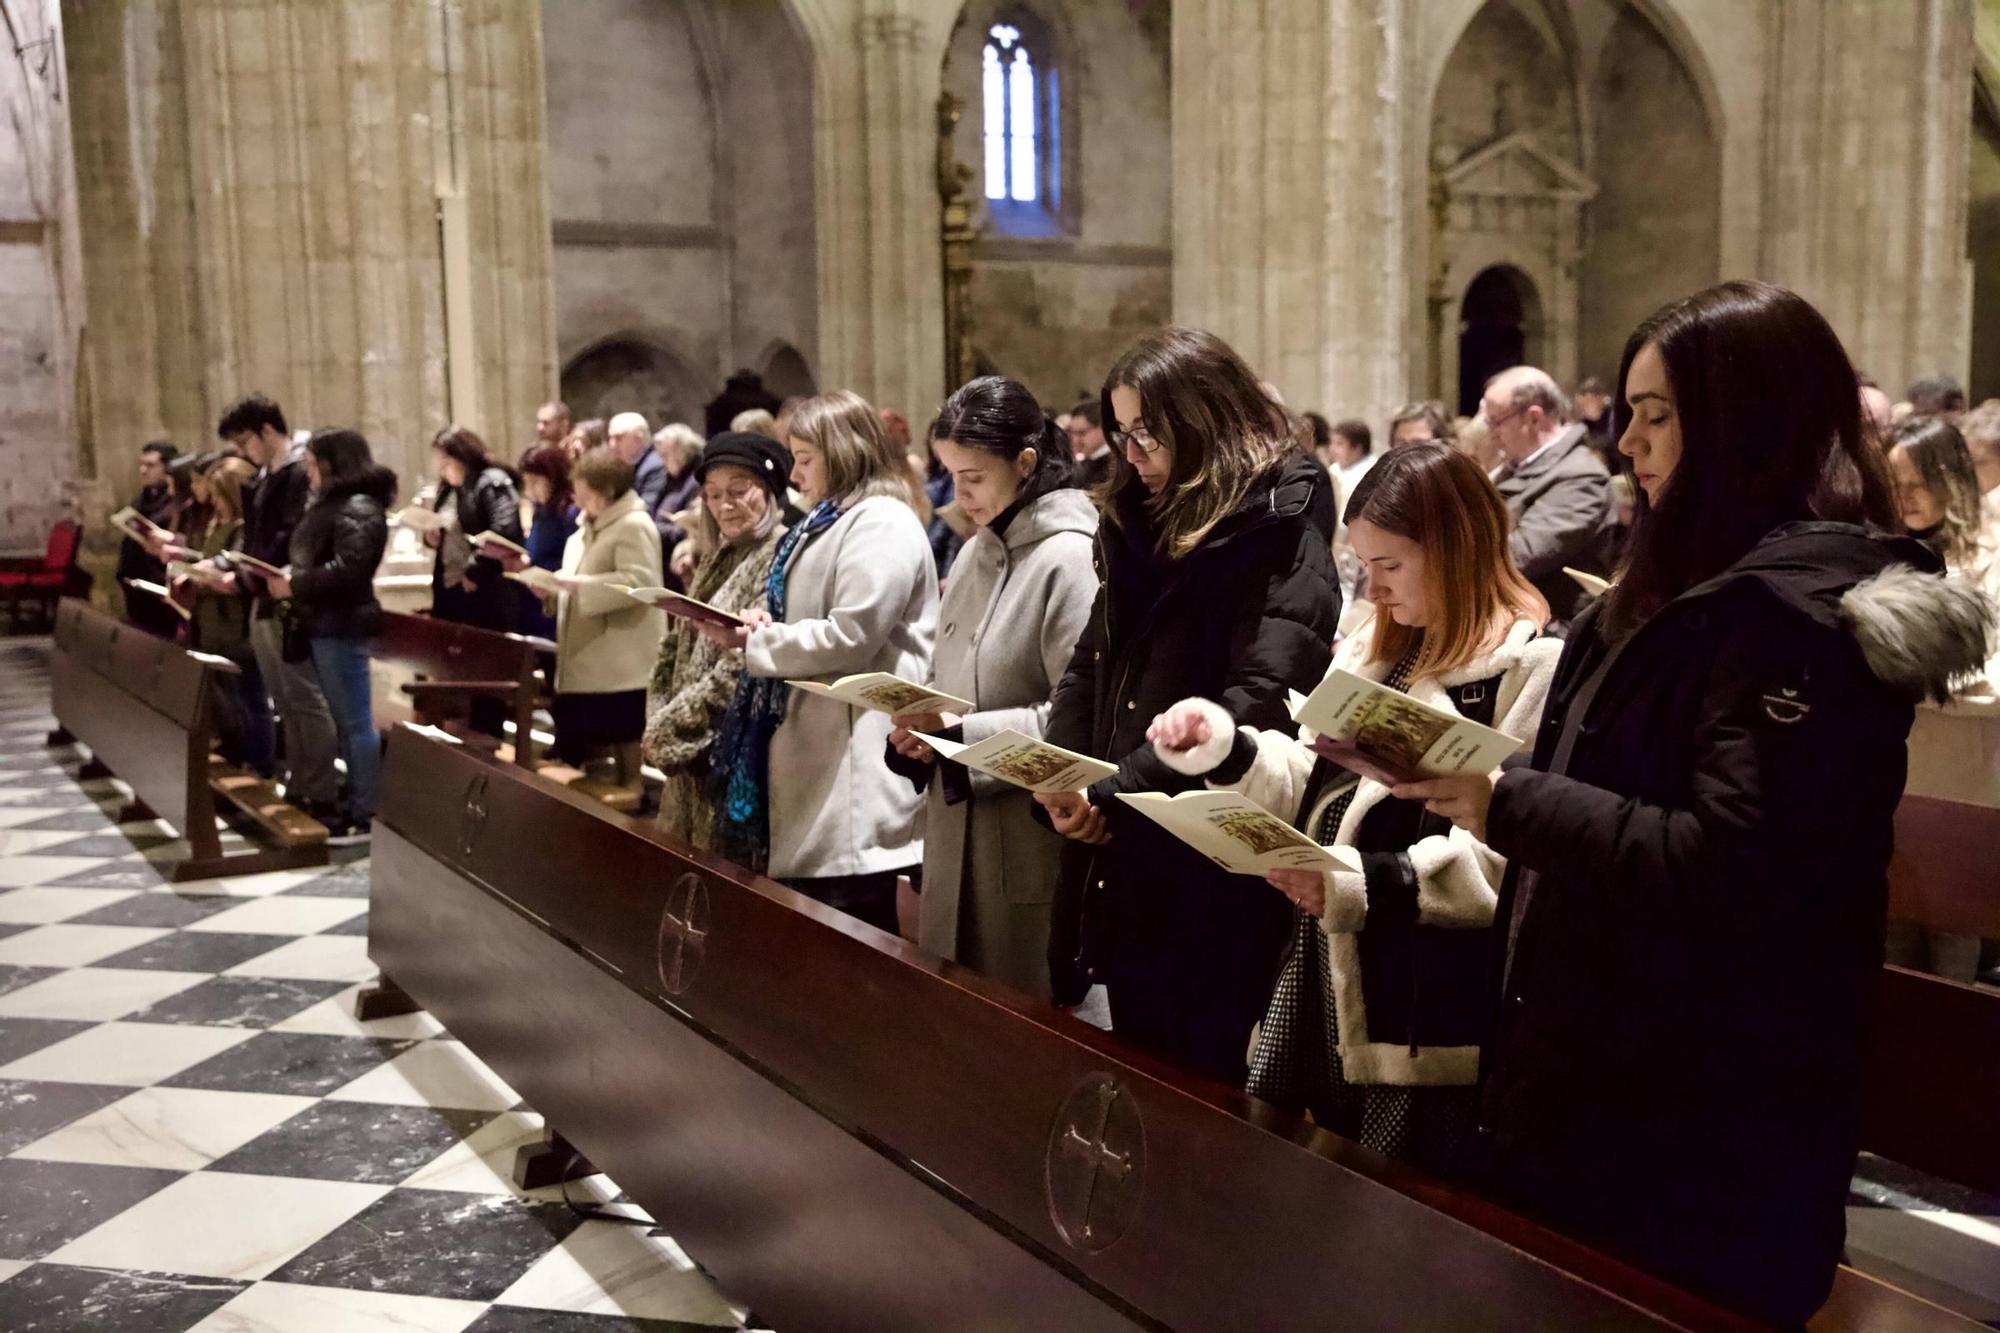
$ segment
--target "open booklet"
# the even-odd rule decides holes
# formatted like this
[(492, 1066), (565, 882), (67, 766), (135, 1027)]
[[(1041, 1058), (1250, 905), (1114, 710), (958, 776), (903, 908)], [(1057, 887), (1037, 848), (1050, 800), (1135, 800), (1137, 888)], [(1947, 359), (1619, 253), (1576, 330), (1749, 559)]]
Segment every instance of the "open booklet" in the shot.
[(166, 586), (153, 581), (130, 578), (122, 580), (130, 588), (161, 600), (185, 621), (192, 618), (192, 609), (184, 600), (176, 597)]
[(111, 525), (140, 541), (153, 540), (165, 542), (173, 541), (173, 533), (148, 519), (130, 506), (125, 506), (110, 516)]
[(1601, 596), (1614, 586), (1614, 581), (1599, 575), (1572, 567), (1564, 566), (1562, 572), (1568, 576), (1587, 593), (1594, 596)]
[(239, 551), (226, 552), (226, 558), (232, 566), (240, 571), (245, 570), (257, 576), (266, 578), (275, 577), (289, 579), (291, 572), (289, 566), (281, 568)]
[(180, 561), (169, 561), (166, 566), (169, 583), (184, 579), (199, 586), (213, 587), (229, 576), (228, 572), (213, 565)]
[(837, 700), (855, 707), (895, 714), (943, 712), (966, 713), (976, 708), (972, 702), (933, 690), (929, 687), (904, 680), (889, 673), (874, 672), (847, 676), (830, 683), (791, 679), (787, 683), (801, 690)]
[(1051, 794), (1081, 791), (1118, 771), (1115, 765), (1059, 747), (1009, 728), (970, 745), (919, 732), (914, 733), (942, 757), (1036, 793)]
[(412, 504), (389, 516), (391, 522), (419, 532), (441, 531), (453, 525), (451, 517), (436, 510), (417, 504)]
[(739, 627), (746, 623), (742, 617), (710, 604), (663, 587), (623, 588), (626, 594), (638, 601), (657, 608), (672, 616), (725, 628)]
[(472, 550), (492, 556), (492, 552), (482, 551), (484, 547), (491, 546), (518, 556), (523, 559), (529, 559), (529, 554), (524, 546), (490, 530), (473, 535), (467, 539)]
[(1306, 699), (1293, 705), (1293, 717), (1314, 736), (1310, 748), (1343, 767), (1387, 785), (1464, 772), (1489, 772), (1525, 744), (1521, 740), (1411, 698), (1402, 692), (1343, 670), (1332, 671)]
[(1119, 799), (1231, 873), (1261, 875), (1280, 869), (1360, 871), (1362, 863), (1352, 848), (1323, 846), (1237, 792), (1197, 791), (1172, 795), (1152, 792), (1119, 793)]
[(556, 573), (537, 566), (531, 566), (522, 570), (505, 572), (504, 577), (517, 581), (526, 585), (538, 594), (545, 597), (558, 595), (562, 590), (556, 581)]

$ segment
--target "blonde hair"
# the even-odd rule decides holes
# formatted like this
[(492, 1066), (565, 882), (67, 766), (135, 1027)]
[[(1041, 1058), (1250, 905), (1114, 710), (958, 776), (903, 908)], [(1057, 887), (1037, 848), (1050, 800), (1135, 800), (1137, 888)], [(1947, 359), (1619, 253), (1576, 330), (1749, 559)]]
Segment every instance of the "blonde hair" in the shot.
[(767, 410), (760, 408), (752, 408), (737, 414), (730, 422), (729, 429), (733, 432), (758, 434), (774, 440), (778, 439), (775, 417)]
[(877, 495), (889, 496), (917, 509), (907, 456), (891, 439), (876, 410), (859, 395), (850, 390), (837, 390), (805, 400), (796, 410), (789, 425), (791, 436), (815, 448), (821, 455), (827, 479), (825, 496), (843, 510), (864, 498)]

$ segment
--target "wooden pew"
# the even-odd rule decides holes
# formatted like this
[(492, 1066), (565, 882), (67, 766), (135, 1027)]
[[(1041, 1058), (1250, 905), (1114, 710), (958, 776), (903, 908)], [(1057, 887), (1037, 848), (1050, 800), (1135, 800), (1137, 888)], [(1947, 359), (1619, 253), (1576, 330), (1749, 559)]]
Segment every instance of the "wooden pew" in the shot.
[[(1869, 1064), (1864, 1078), (1863, 1145), (1871, 1152), (1992, 1193), (2000, 1193), (2000, 1144), (1994, 1098), (2000, 1087), (2000, 993), (1897, 967), (1886, 967), (1878, 989)], [(1896, 812), (1896, 851), (1890, 867), (1890, 914), (1941, 929), (2000, 939), (2000, 808), (1920, 795), (1906, 795)]]
[[(1216, 1329), (1749, 1328), (1742, 1319), (1592, 1250), (1252, 1102), (1240, 1093), (1174, 1073), (1100, 1032), (771, 883), (686, 849), (555, 784), (471, 750), (400, 730), (392, 734), (373, 849), (370, 955), (640, 1203), (736, 1296), (780, 1329), (899, 1331)], [(1874, 1332), (1975, 1327), (1896, 1289), (1846, 1270), (1815, 1329)]]
[(539, 673), (539, 649), (553, 647), (525, 636), (501, 633), (425, 616), (384, 611), (382, 632), (370, 645), (373, 708), (377, 725), (385, 730), (405, 720), (437, 725), (478, 745), (492, 742), (470, 732), (464, 724), (467, 706), (473, 698), (491, 698), (502, 702), (515, 726), (514, 759), (524, 767), (533, 767), (532, 714), (543, 689)]
[[(57, 610), (52, 663), (53, 707), (59, 728), (48, 737), (52, 745), (79, 739), (92, 753), (82, 777), (116, 776), (133, 788), (135, 803), (120, 814), (123, 819), (162, 817), (189, 841), (190, 855), (172, 866), (175, 881), (327, 864), (326, 828), (281, 800), (270, 784), (228, 768), (212, 756), (218, 678), (237, 669), (224, 659), (198, 654), (121, 622), (77, 599), (64, 599)], [(224, 854), (217, 828), (218, 792), (249, 818), (268, 844), (250, 851)]]

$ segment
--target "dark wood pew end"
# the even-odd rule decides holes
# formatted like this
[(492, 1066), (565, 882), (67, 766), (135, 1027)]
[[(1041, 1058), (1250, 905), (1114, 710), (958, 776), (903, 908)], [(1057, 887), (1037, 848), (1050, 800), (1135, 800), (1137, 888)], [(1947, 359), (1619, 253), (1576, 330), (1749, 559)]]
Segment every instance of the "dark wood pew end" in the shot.
[(363, 1021), (400, 1016), (420, 1011), (422, 1006), (388, 975), (379, 975), (375, 983), (363, 988), (355, 997), (354, 1013), (357, 1020)]
[(598, 1168), (580, 1151), (554, 1130), (545, 1130), (544, 1142), (518, 1148), (512, 1171), (512, 1180), (517, 1187), (524, 1190), (537, 1189), (597, 1174)]

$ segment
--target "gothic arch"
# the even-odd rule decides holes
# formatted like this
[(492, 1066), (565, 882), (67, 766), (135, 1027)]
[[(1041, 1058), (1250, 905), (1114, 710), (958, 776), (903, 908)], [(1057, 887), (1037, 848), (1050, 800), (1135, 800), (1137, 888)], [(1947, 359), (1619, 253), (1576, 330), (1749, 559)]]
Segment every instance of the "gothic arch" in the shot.
[(810, 396), (818, 392), (816, 377), (803, 354), (789, 342), (777, 340), (766, 347), (756, 363), (766, 388), (779, 398)]
[(707, 381), (694, 368), (695, 363), (674, 346), (670, 335), (654, 330), (626, 330), (595, 340), (565, 360), (561, 374), (561, 390), (575, 420), (609, 416), (620, 411), (642, 411), (655, 430), (673, 420), (698, 425), (702, 420), (701, 407), (710, 390)]

